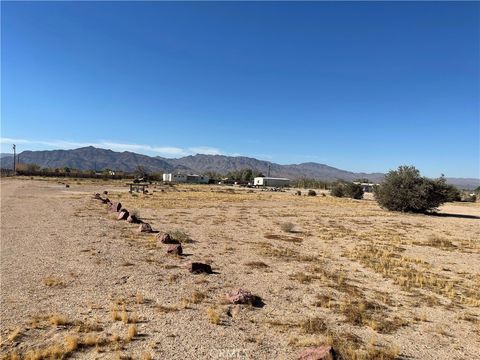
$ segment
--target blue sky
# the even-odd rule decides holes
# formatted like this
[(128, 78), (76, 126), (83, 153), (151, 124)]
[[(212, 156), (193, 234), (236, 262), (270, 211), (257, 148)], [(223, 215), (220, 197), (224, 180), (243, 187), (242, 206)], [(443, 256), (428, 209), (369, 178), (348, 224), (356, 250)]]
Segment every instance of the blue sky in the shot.
[(395, 3), (387, 2), (337, 3), (315, 2), (251, 2), (247, 3), (205, 2), (189, 3), (131, 2), (2, 2), (1, 83), (1, 152), (9, 152), (14, 140), (19, 150), (74, 148), (91, 144), (119, 151), (127, 150), (153, 155), (176, 157), (199, 152), (251, 156), (280, 163), (318, 162), (353, 171), (386, 171), (402, 164), (414, 164), (427, 176), (480, 177), (480, 66), (480, 2), (413, 2)]

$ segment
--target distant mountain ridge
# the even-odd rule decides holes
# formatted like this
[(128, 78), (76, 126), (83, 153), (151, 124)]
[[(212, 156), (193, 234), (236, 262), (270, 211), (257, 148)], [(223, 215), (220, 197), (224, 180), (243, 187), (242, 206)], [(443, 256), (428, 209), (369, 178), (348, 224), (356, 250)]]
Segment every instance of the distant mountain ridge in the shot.
[[(374, 182), (381, 182), (384, 177), (384, 173), (356, 173), (313, 162), (284, 165), (248, 157), (240, 156), (236, 157), (221, 155), (210, 155), (198, 154), (175, 159), (149, 156), (126, 151), (120, 152), (90, 146), (71, 150), (25, 151), (19, 154), (20, 163), (36, 164), (42, 167), (55, 168), (69, 167), (84, 170), (101, 170), (106, 168), (130, 172), (135, 171), (138, 166), (142, 166), (151, 172), (203, 173), (209, 171), (225, 174), (229, 172), (249, 168), (259, 171), (266, 175), (270, 168), (270, 175), (277, 177), (286, 177), (291, 179), (310, 178), (326, 181), (334, 181), (339, 179), (352, 181), (361, 178), (366, 178)], [(463, 188), (474, 188), (480, 185), (480, 179), (456, 178), (447, 178), (448, 182)], [(2, 154), (1, 166), (12, 168), (11, 154)]]

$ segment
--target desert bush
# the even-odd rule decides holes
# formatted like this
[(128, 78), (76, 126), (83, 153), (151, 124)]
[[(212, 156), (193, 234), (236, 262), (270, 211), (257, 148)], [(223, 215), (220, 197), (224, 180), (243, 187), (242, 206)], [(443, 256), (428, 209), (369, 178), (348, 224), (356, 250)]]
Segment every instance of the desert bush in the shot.
[(173, 229), (175, 230), (168, 231), (168, 232), (173, 239), (178, 241), (181, 243), (188, 243), (192, 242), (192, 240), (190, 234), (186, 231), (182, 229)]
[(334, 183), (331, 188), (331, 195), (337, 197), (344, 197), (345, 195), (345, 187), (343, 183), (340, 182)]
[(318, 194), (313, 190), (308, 190), (308, 196), (315, 196)]
[(449, 184), (445, 184), (445, 190), (446, 198), (446, 202), (452, 202), (461, 201), (461, 192), (454, 186)]
[(358, 184), (352, 183), (351, 182), (345, 184), (345, 196), (354, 199), (362, 199), (364, 194), (363, 188)]
[[(465, 192), (460, 195), (460, 201), (465, 202), (476, 202), (477, 198), (476, 194), (471, 194), (467, 192)], [(453, 200), (456, 201), (458, 200)]]
[(413, 212), (424, 213), (435, 209), (448, 200), (448, 187), (443, 177), (435, 180), (429, 179), (421, 176), (419, 170), (412, 166), (401, 166), (396, 170), (390, 171), (385, 177), (384, 182), (374, 189), (375, 197), (380, 206), (392, 211)]
[(332, 187), (331, 191), (331, 195), (337, 197), (347, 197), (355, 199), (362, 199), (364, 194), (363, 188), (359, 185), (351, 182), (336, 182)]

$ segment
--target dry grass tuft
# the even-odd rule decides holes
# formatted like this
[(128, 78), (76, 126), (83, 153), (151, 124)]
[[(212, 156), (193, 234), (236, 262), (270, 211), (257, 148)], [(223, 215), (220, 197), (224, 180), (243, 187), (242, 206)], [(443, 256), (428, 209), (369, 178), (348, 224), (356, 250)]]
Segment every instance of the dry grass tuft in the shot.
[(126, 340), (129, 341), (130, 341), (136, 336), (138, 332), (137, 327), (135, 324), (133, 324), (128, 327), (128, 328)]
[(65, 350), (68, 352), (76, 351), (79, 345), (79, 340), (78, 336), (72, 335), (67, 335), (65, 338)]
[(167, 306), (159, 304), (156, 304), (155, 309), (156, 307), (156, 310), (162, 313), (168, 313), (172, 312), (179, 311), (179, 308), (174, 306)]
[(145, 301), (144, 295), (142, 293), (138, 292), (137, 291), (136, 298), (136, 303), (139, 304), (143, 304)]
[(186, 231), (182, 229), (176, 229), (172, 230), (166, 232), (169, 234), (170, 234), (171, 238), (180, 242), (181, 243), (191, 243), (192, 241), (190, 234)]
[(57, 326), (65, 325), (69, 325), (70, 323), (65, 316), (57, 314), (54, 314), (50, 316), (49, 319), (50, 324)]
[(191, 302), (194, 304), (198, 304), (202, 302), (206, 297), (206, 294), (197, 290), (196, 290), (192, 293), (191, 298)]
[(62, 287), (65, 285), (63, 281), (59, 278), (52, 276), (50, 276), (43, 279), (44, 286), (45, 285), (49, 287)]
[(328, 329), (326, 324), (324, 320), (318, 317), (313, 317), (315, 318), (309, 318), (301, 322), (300, 325), (301, 329), (306, 333), (310, 334), (325, 333)]
[(265, 263), (261, 261), (253, 261), (245, 263), (245, 265), (254, 268), (267, 268), (270, 266)]
[(220, 316), (216, 310), (212, 307), (209, 307), (207, 310), (207, 317), (210, 323), (215, 325), (219, 325), (220, 323)]
[(15, 327), (7, 336), (7, 340), (11, 342), (15, 341), (17, 339), (22, 335), (22, 331), (20, 327)]

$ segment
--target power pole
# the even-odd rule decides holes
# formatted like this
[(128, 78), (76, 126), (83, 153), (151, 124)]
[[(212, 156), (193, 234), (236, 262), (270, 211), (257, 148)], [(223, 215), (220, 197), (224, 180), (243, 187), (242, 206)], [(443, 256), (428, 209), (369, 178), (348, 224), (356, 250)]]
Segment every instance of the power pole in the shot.
[(271, 166), (269, 163), (268, 168), (267, 177), (270, 177), (270, 170)]
[(13, 161), (13, 170), (15, 176), (16, 173), (16, 146), (17, 145), (13, 144), (13, 154), (14, 152)]

